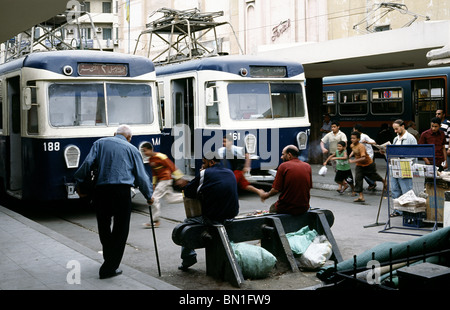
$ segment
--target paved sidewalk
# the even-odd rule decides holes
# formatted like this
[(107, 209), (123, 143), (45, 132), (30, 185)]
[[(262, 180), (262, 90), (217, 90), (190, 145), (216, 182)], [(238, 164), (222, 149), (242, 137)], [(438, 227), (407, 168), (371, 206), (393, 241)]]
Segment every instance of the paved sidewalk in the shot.
[[(122, 275), (109, 279), (99, 280), (98, 271), (103, 260), (102, 255), (17, 213), (0, 206), (0, 290), (178, 290), (178, 288), (149, 275), (128, 266), (122, 263), (120, 267), (123, 271)], [(326, 176), (319, 176), (318, 171), (322, 165), (312, 165), (313, 185), (315, 189), (330, 190), (338, 189), (334, 180), (335, 173), (330, 168)], [(384, 159), (376, 159), (379, 174), (385, 176), (386, 166)], [(376, 189), (381, 192), (382, 187), (381, 182)]]
[(0, 206), (0, 290), (177, 290), (178, 288), (160, 280), (122, 264), (120, 268), (124, 271), (122, 275), (108, 279), (100, 280), (98, 276), (98, 271), (103, 259), (101, 254), (91, 250), (59, 234), (16, 213)]

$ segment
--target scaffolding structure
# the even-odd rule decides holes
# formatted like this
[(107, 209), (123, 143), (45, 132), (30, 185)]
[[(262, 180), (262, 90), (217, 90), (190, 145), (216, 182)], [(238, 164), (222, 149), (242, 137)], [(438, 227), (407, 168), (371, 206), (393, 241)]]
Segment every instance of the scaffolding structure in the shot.
[[(383, 18), (392, 12), (398, 12), (404, 15), (410, 15), (411, 18), (402, 28), (408, 27), (416, 21), (419, 17), (423, 18), (427, 21), (430, 20), (430, 17), (409, 11), (406, 5), (397, 3), (385, 2), (377, 4), (368, 12), (366, 17), (361, 21), (353, 26), (353, 29), (361, 33), (366, 34), (375, 32), (379, 31), (375, 25)], [(359, 28), (359, 27), (365, 24), (364, 30)], [(385, 30), (390, 30), (389, 28)]]
[[(161, 8), (151, 14), (150, 19), (157, 13), (162, 13), (163, 16), (147, 24), (145, 30), (141, 32), (138, 38), (134, 52), (135, 55), (143, 35), (150, 35), (147, 52), (148, 59), (152, 51), (152, 41), (154, 36), (162, 40), (164, 45), (163, 50), (159, 52), (151, 59), (156, 65), (167, 64), (185, 61), (203, 57), (217, 56), (227, 54), (221, 51), (221, 39), (217, 36), (216, 28), (225, 25), (229, 25), (242, 55), (242, 49), (239, 44), (236, 34), (231, 24), (226, 21), (222, 22), (218, 22), (213, 19), (224, 16), (223, 11), (206, 13), (202, 13), (198, 9), (178, 10), (165, 8)], [(207, 46), (206, 41), (206, 35), (212, 32), (214, 37), (212, 47)]]

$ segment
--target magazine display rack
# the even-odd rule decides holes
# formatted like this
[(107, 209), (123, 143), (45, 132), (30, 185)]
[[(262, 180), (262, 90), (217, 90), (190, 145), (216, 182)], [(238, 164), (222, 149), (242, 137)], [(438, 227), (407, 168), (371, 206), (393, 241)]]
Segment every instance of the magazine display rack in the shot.
[[(401, 234), (405, 234), (405, 233), (390, 231), (392, 228), (396, 228), (410, 230), (423, 230), (432, 231), (437, 230), (438, 225), (437, 220), (438, 200), (436, 188), (436, 173), (435, 146), (431, 144), (424, 145), (388, 145), (386, 148), (387, 170), (387, 189), (386, 189), (388, 200), (388, 220), (384, 228), (381, 232), (387, 232)], [(431, 229), (417, 227), (399, 226), (391, 226), (391, 219), (390, 214), (391, 214), (390, 183), (391, 178), (396, 172), (401, 174), (394, 177), (403, 177), (403, 174), (411, 174), (407, 177), (412, 177), (415, 172), (412, 168), (400, 165), (400, 171), (389, 171), (393, 168), (391, 165), (391, 159), (397, 159), (397, 158), (401, 159), (410, 158), (433, 158), (433, 163), (432, 167), (427, 166), (430, 170), (422, 172), (430, 174), (429, 178), (433, 180), (434, 196), (434, 208), (435, 212), (434, 223), (434, 227)], [(431, 197), (427, 200), (431, 205), (432, 201)]]

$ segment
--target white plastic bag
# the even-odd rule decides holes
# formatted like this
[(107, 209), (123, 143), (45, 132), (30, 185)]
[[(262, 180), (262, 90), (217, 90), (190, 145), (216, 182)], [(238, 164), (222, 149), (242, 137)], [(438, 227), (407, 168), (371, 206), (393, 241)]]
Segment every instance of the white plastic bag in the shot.
[(302, 255), (297, 259), (299, 266), (308, 269), (314, 270), (324, 266), (327, 260), (331, 257), (332, 253), (332, 246), (325, 236), (317, 236)]
[(327, 172), (327, 167), (325, 166), (321, 166), (323, 167), (319, 170), (318, 174), (321, 176), (325, 176)]

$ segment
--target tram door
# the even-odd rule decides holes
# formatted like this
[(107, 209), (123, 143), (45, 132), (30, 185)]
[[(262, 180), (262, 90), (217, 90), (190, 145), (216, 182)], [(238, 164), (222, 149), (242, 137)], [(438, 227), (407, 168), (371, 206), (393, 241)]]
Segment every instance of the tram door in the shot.
[(7, 160), (9, 180), (7, 187), (11, 191), (18, 191), (22, 189), (22, 155), (21, 148), (22, 150), (21, 129), (21, 117), (20, 94), (20, 79), (19, 77), (7, 79), (7, 95), (8, 115), (9, 133), (10, 139), (9, 162)]
[(446, 113), (446, 117), (450, 112), (450, 111), (446, 111), (446, 107), (444, 99), (445, 97), (444, 90), (445, 80), (441, 78), (434, 79), (426, 79), (413, 81), (413, 105), (415, 112), (415, 121), (417, 125), (417, 130), (421, 133), (430, 128), (432, 118), (436, 116), (435, 112), (438, 109), (443, 109)]
[(175, 133), (175, 140), (172, 151), (174, 156), (175, 165), (186, 175), (193, 175), (195, 172), (194, 147), (194, 78), (183, 78), (172, 81), (173, 124), (173, 128)]

